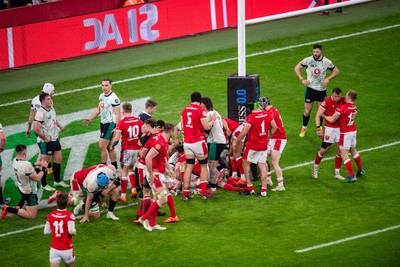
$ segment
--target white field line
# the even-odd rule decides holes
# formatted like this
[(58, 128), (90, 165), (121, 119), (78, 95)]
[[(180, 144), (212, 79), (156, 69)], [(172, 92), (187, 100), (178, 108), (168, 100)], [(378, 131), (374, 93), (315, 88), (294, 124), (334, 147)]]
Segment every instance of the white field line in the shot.
[(306, 252), (317, 249), (333, 245), (338, 244), (356, 239), (365, 237), (381, 233), (388, 231), (393, 230), (400, 228), (400, 225), (395, 225), (397, 226), (394, 226), (375, 231), (362, 234), (350, 237), (349, 237), (335, 241), (330, 242), (314, 246), (299, 250), (297, 250), (294, 252), (301, 253)]
[[(32, 227), (18, 230), (10, 232), (0, 234), (0, 238), (3, 237), (11, 235), (16, 234), (22, 233), (37, 229), (43, 229), (45, 225), (46, 224), (41, 224)], [(129, 207), (135, 205), (137, 205), (137, 203), (132, 203), (123, 206), (119, 206), (115, 207), (115, 211), (116, 210)], [(80, 220), (83, 216), (84, 215), (80, 215), (75, 217), (76, 220), (75, 223), (79, 223), (79, 218)], [(108, 211), (109, 210), (102, 210), (99, 212), (104, 213)], [(94, 220), (93, 217), (92, 220)]]
[[(310, 45), (318, 43), (333, 41), (371, 33), (383, 31), (398, 27), (400, 26), (400, 24), (397, 24), (388, 26), (354, 33), (320, 40), (289, 46), (268, 50), (247, 55), (246, 57), (252, 57), (279, 52), (292, 49)], [(236, 60), (237, 60), (237, 56), (216, 61), (209, 62), (180, 68), (169, 70), (162, 72), (150, 74), (119, 80), (112, 82), (115, 84), (123, 83), (149, 78), (161, 76), (193, 69), (214, 65)], [(57, 93), (56, 92), (55, 96), (68, 94), (93, 89), (100, 88), (100, 84), (90, 86)], [(2, 104), (0, 104), (0, 107), (4, 107), (31, 101), (31, 99), (26, 99)]]
[[(16, 230), (17, 231), (8, 232), (0, 234), (0, 238), (3, 237), (14, 234), (17, 234), (33, 230), (44, 227), (44, 223), (40, 225), (24, 229)], [(375, 150), (384, 148), (400, 144), (400, 140), (395, 142), (371, 148), (358, 151), (359, 153), (372, 151)], [(303, 163), (283, 168), (283, 170), (286, 170), (301, 167), (307, 165), (313, 164), (313, 161), (309, 161), (311, 162)], [(128, 207), (137, 204), (135, 203), (127, 205), (121, 206), (119, 206), (114, 209), (120, 209)], [(332, 157), (324, 159), (324, 160), (333, 159), (333, 157)], [(78, 216), (75, 218), (79, 219), (83, 216)], [(105, 210), (101, 211), (105, 213)], [(396, 227), (398, 226), (393, 226)], [(381, 231), (383, 230), (378, 230)]]
[[(375, 147), (373, 147), (357, 151), (360, 153), (367, 152), (371, 151), (388, 147), (393, 146), (400, 144), (400, 141), (397, 141), (390, 143)], [(306, 162), (282, 168), (282, 170), (288, 170), (304, 166), (310, 165), (314, 163), (314, 161), (308, 161), (310, 162)], [(322, 162), (323, 161), (331, 160), (335, 158), (334, 156), (331, 157), (323, 158)]]

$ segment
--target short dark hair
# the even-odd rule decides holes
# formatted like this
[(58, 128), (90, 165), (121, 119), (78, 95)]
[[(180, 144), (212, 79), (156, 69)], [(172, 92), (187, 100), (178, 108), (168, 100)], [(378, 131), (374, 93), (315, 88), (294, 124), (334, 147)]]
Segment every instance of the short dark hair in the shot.
[(164, 128), (165, 126), (165, 122), (162, 120), (157, 120), (156, 125), (157, 127)]
[(335, 93), (338, 95), (342, 94), (342, 90), (339, 88), (337, 87), (332, 90), (332, 94)]
[(175, 127), (174, 125), (170, 123), (166, 123), (164, 126), (164, 132), (173, 132), (175, 128)]
[(191, 95), (191, 100), (192, 104), (194, 102), (201, 102), (201, 99), (202, 97), (200, 92), (193, 92)]
[(27, 149), (27, 147), (25, 146), (26, 145), (20, 144), (15, 147), (17, 148), (15, 148), (17, 153), (19, 153)]
[(184, 147), (182, 143), (180, 143), (176, 145), (176, 151), (180, 152), (178, 153), (183, 153), (184, 151)]
[(132, 112), (132, 104), (128, 102), (124, 102), (126, 103), (123, 103), (122, 107), (123, 111), (130, 113)]
[(152, 108), (158, 106), (158, 103), (155, 101), (151, 99), (148, 99), (145, 104), (145, 108), (147, 109), (148, 108)]
[(320, 44), (314, 44), (313, 49), (318, 49), (322, 50), (322, 45)]
[(57, 196), (56, 198), (57, 204), (57, 208), (60, 209), (66, 209), (67, 207), (68, 202), (69, 198), (68, 193), (64, 192), (60, 192)]
[(355, 101), (357, 99), (358, 95), (358, 93), (354, 90), (349, 90), (347, 93), (347, 95), (353, 100), (351, 101)]
[(108, 81), (111, 85), (113, 81), (111, 79), (107, 78), (103, 78), (102, 81)]
[(201, 99), (201, 103), (204, 104), (208, 111), (212, 111), (213, 110), (213, 106), (212, 101), (209, 97), (202, 97)]
[(42, 93), (41, 95), (40, 93), (39, 100), (41, 103), (45, 100), (45, 99), (47, 96), (51, 96), (47, 93)]
[(145, 119), (144, 124), (146, 124), (153, 128), (156, 127), (157, 123), (158, 122), (154, 119), (152, 118), (150, 118), (146, 120)]

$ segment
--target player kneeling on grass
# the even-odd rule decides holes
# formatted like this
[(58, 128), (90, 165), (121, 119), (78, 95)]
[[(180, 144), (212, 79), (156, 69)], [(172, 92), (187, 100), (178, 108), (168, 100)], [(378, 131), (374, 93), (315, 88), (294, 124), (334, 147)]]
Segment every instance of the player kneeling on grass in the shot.
[[(80, 222), (83, 223), (87, 221), (89, 222), (90, 211), (91, 207), (96, 209), (96, 205), (93, 206), (92, 207), (93, 201), (97, 204), (98, 202), (96, 195), (100, 194), (104, 197), (109, 194), (111, 195), (107, 214), (105, 219), (118, 220), (120, 219), (115, 216), (113, 212), (119, 196), (119, 192), (118, 188), (120, 184), (120, 180), (116, 173), (115, 167), (111, 165), (107, 165), (106, 167), (97, 168), (91, 171), (83, 182), (83, 186), (82, 191), (86, 198), (84, 205), (81, 205), (85, 212), (83, 217)], [(92, 212), (97, 212), (92, 210)]]
[(75, 218), (73, 214), (67, 210), (68, 199), (69, 197), (67, 193), (62, 192), (56, 196), (57, 206), (57, 210), (52, 211), (48, 216), (46, 222), (44, 230), (44, 235), (52, 234), (52, 238), (50, 252), (50, 267), (59, 267), (61, 262), (64, 262), (67, 267), (71, 267), (74, 266), (75, 256), (73, 248), (72, 235), (76, 235), (75, 222)]
[(16, 157), (13, 162), (13, 168), (17, 177), (17, 184), (19, 191), (21, 195), (21, 199), (17, 208), (12, 208), (7, 205), (3, 205), (2, 210), (2, 219), (7, 218), (6, 217), (9, 212), (15, 214), (24, 218), (32, 219), (36, 217), (38, 209), (37, 182), (41, 180), (45, 172), (48, 165), (46, 161), (36, 162), (36, 170), (30, 162), (26, 160), (27, 154), (27, 147), (24, 145), (16, 145)]

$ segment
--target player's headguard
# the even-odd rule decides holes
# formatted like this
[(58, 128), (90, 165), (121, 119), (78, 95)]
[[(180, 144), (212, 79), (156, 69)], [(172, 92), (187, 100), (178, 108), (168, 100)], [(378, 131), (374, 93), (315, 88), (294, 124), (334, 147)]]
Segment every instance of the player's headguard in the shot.
[(49, 94), (50, 96), (53, 91), (54, 93), (55, 88), (53, 84), (49, 83), (46, 83), (43, 85), (42, 92)]
[(270, 106), (270, 102), (268, 98), (269, 97), (263, 96), (259, 98), (258, 103), (259, 107), (263, 109), (264, 111), (269, 104)]
[(100, 187), (104, 187), (108, 185), (109, 180), (108, 176), (104, 173), (99, 173), (97, 177), (97, 182)]

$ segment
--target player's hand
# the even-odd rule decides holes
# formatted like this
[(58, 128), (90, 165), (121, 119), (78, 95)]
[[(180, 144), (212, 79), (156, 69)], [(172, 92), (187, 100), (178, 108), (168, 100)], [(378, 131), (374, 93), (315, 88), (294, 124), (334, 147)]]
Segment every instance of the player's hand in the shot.
[(317, 130), (316, 133), (318, 137), (323, 137), (324, 134), (321, 128)]
[(170, 178), (175, 179), (176, 179), (176, 174), (172, 169), (170, 172)]
[(327, 78), (326, 79), (325, 78), (321, 84), (323, 87), (326, 87), (330, 80)]
[(29, 139), (31, 135), (31, 130), (27, 130), (26, 133), (26, 135)]
[(50, 137), (46, 136), (44, 140), (44, 142), (49, 143), (51, 141)]
[(65, 128), (63, 125), (59, 125), (61, 126), (59, 127), (62, 132), (66, 129)]
[(80, 219), (80, 223), (90, 222), (89, 221), (89, 216), (85, 214), (81, 220)]
[(89, 119), (84, 119), (82, 123), (86, 126), (88, 126), (90, 124), (91, 120)]
[(307, 80), (305, 79), (301, 81), (303, 85), (308, 86), (310, 83), (311, 82)]
[(41, 167), (45, 167), (47, 170), (48, 166), (48, 162), (44, 161), (39, 162), (41, 163)]

